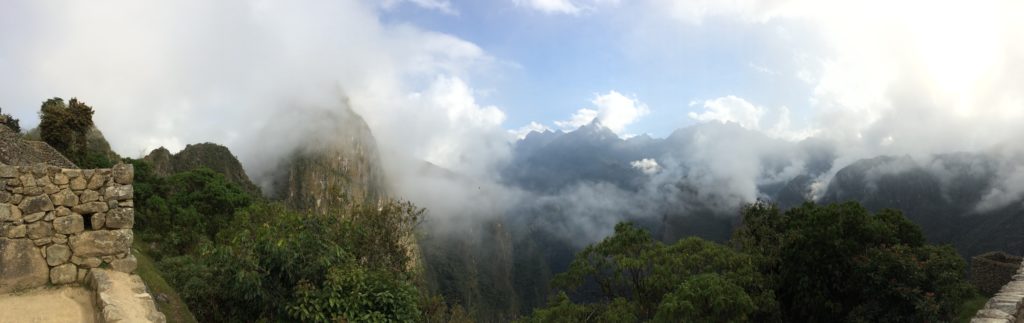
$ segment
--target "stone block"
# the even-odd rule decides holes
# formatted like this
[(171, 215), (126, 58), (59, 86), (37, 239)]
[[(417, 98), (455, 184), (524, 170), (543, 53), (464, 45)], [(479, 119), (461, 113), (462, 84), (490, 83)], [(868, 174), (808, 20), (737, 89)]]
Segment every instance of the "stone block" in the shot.
[(131, 184), (127, 185), (117, 185), (106, 188), (105, 192), (105, 196), (106, 200), (114, 200), (121, 201), (125, 200), (132, 199), (133, 195), (133, 188)]
[(50, 269), (49, 275), (51, 283), (56, 285), (73, 283), (77, 280), (78, 274), (78, 268), (73, 264), (64, 264)]
[(23, 218), (22, 213), (18, 207), (12, 204), (2, 203), (0, 206), (0, 222), (20, 222)]
[(69, 243), (75, 256), (84, 257), (95, 257), (113, 255), (129, 252), (133, 237), (133, 232), (129, 229), (114, 230), (86, 231), (69, 237)]
[(54, 210), (53, 204), (48, 195), (41, 195), (37, 196), (29, 197), (24, 198), (18, 206), (21, 210), (23, 214), (30, 214), (40, 212), (50, 211)]
[(73, 214), (63, 217), (57, 218), (53, 221), (54, 231), (60, 234), (64, 234), (68, 235), (78, 233), (84, 231), (85, 226), (84, 223), (84, 219), (81, 215)]
[(35, 196), (42, 195), (46, 192), (45, 191), (43, 187), (27, 187), (22, 189), (21, 193), (22, 193), (26, 196)]
[(134, 221), (134, 213), (132, 208), (118, 208), (107, 213), (105, 219), (105, 225), (107, 228), (118, 229), (129, 229), (133, 227)]
[(34, 240), (39, 239), (50, 238), (53, 233), (52, 225), (51, 223), (39, 221), (34, 223), (29, 224), (27, 228), (27, 237)]
[(62, 168), (61, 173), (66, 176), (70, 179), (82, 177), (82, 173), (80, 169), (63, 169)]
[(36, 187), (37, 183), (34, 176), (31, 174), (23, 174), (18, 177), (22, 187)]
[(114, 165), (112, 169), (112, 176), (115, 182), (123, 185), (127, 184), (131, 184), (133, 180), (134, 170), (133, 165), (129, 164), (119, 163), (121, 164)]
[(53, 184), (60, 185), (68, 185), (70, 180), (68, 176), (62, 173), (58, 173), (54, 175), (53, 180)]
[(24, 225), (14, 225), (7, 228), (6, 235), (7, 238), (25, 238), (27, 231), (27, 227)]
[(95, 173), (89, 180), (87, 185), (87, 189), (93, 190), (97, 190), (103, 187), (106, 180), (106, 176), (100, 173)]
[(49, 268), (35, 245), (31, 241), (24, 239), (6, 239), (0, 238), (0, 264), (4, 264), (0, 268), (0, 293), (8, 293), (13, 291), (44, 286), (49, 279)]
[(27, 223), (32, 223), (37, 221), (41, 219), (45, 216), (47, 212), (39, 212), (30, 214), (24, 216), (23, 220)]
[(87, 268), (94, 268), (98, 267), (102, 264), (102, 260), (97, 257), (81, 257), (73, 254), (70, 261), (75, 264)]
[(54, 244), (46, 247), (46, 261), (49, 266), (56, 266), (61, 265), (67, 263), (71, 256), (71, 250), (68, 246), (60, 244)]
[(86, 190), (81, 193), (80, 203), (86, 203), (91, 202), (100, 201), (101, 197), (100, 193), (96, 191), (92, 190)]
[(54, 205), (59, 206), (72, 207), (79, 204), (79, 199), (78, 195), (74, 194), (71, 190), (65, 189), (51, 195), (51, 200)]
[(91, 202), (80, 204), (72, 208), (73, 213), (86, 214), (90, 214), (102, 212), (106, 212), (109, 208), (107, 203), (101, 202)]
[(92, 215), (91, 220), (91, 228), (94, 230), (100, 230), (104, 228), (105, 223), (106, 213), (96, 213)]
[(87, 181), (84, 177), (80, 176), (78, 177), (72, 178), (69, 185), (70, 189), (77, 191), (86, 189), (88, 183)]

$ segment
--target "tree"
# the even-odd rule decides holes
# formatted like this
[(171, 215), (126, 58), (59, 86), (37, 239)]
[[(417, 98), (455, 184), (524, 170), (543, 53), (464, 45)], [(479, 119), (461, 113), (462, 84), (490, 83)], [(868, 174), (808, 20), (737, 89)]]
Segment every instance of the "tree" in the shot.
[[(619, 223), (613, 235), (596, 244), (587, 247), (574, 258), (567, 272), (557, 275), (553, 284), (563, 291), (544, 308), (538, 310), (527, 320), (533, 322), (557, 322), (565, 318), (572, 321), (644, 321), (649, 320), (672, 321), (680, 317), (719, 319), (714, 315), (729, 313), (736, 319), (772, 317), (776, 307), (772, 294), (760, 273), (755, 270), (753, 258), (724, 246), (696, 238), (687, 238), (670, 245), (652, 239), (649, 233), (628, 223)], [(588, 301), (580, 304), (573, 303), (566, 292), (572, 292), (576, 298)], [(710, 284), (722, 285), (715, 288), (705, 288)], [(715, 301), (699, 301), (698, 298), (707, 298)]]
[(16, 118), (9, 114), (2, 113), (2, 109), (0, 109), (0, 124), (6, 126), (12, 130), (17, 133), (21, 133), (20, 120)]
[(341, 321), (406, 322), (416, 320), (420, 314), (418, 303), (419, 294), (408, 269), (409, 251), (405, 239), (421, 211), (410, 204), (393, 202), (381, 205), (359, 206), (340, 214), (299, 213), (288, 209), (283, 204), (260, 202), (238, 211), (230, 223), (218, 233), (215, 242), (204, 242), (195, 251), (183, 256), (166, 258), (161, 264), (197, 316), (203, 321), (224, 322), (280, 321), (295, 322), (337, 322)]
[(783, 319), (787, 321), (822, 321), (826, 320), (906, 322), (917, 321), (949, 321), (961, 302), (970, 295), (970, 287), (963, 280), (965, 264), (950, 246), (927, 246), (920, 230), (897, 210), (884, 210), (874, 215), (855, 202), (820, 206), (810, 202), (782, 213), (774, 204), (759, 202), (743, 208), (743, 225), (735, 234), (733, 242), (740, 250), (752, 254), (758, 262), (759, 270), (767, 275), (777, 297)]
[(47, 100), (42, 104), (40, 112), (40, 135), (43, 140), (80, 166), (86, 163), (88, 158), (87, 133), (94, 124), (92, 118), (94, 113), (93, 109), (76, 98), (72, 98), (66, 105), (61, 98), (56, 97)]

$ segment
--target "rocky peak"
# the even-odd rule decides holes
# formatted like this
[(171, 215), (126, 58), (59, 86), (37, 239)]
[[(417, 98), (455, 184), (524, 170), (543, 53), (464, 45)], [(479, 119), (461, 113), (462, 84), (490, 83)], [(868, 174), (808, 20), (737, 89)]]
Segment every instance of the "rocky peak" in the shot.
[(165, 148), (161, 147), (154, 150), (148, 155), (144, 159), (153, 164), (154, 171), (161, 176), (168, 176), (176, 173), (188, 171), (202, 167), (208, 168), (224, 175), (227, 180), (238, 185), (245, 190), (256, 195), (260, 194), (259, 188), (251, 182), (242, 165), (227, 147), (212, 143), (202, 143), (198, 144), (191, 144), (181, 151), (173, 155)]
[(304, 210), (326, 213), (335, 208), (340, 208), (362, 203), (373, 203), (386, 196), (385, 179), (376, 142), (368, 126), (360, 116), (345, 105), (335, 110), (314, 112), (309, 115), (311, 119), (305, 138), (310, 138), (281, 162), (271, 184), (274, 189), (274, 197), (281, 199), (293, 207)]

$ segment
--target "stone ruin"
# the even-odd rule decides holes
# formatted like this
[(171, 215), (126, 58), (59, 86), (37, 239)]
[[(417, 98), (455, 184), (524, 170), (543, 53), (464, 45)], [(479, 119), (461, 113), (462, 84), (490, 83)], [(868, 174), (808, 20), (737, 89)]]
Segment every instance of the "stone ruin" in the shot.
[(1022, 258), (998, 251), (994, 251), (972, 257), (971, 262), (971, 271), (970, 280), (971, 284), (978, 288), (984, 295), (991, 295), (997, 293), (1006, 283), (1010, 282), (1017, 271), (1022, 261)]
[[(1011, 276), (1001, 286), (997, 288), (997, 292), (988, 300), (982, 309), (977, 312), (970, 322), (975, 323), (1005, 323), (1024, 322), (1024, 266), (1022, 266), (1020, 257), (1013, 257), (1001, 252), (999, 253), (990, 253), (972, 258), (972, 268), (976, 260), (980, 258), (984, 259), (993, 257), (981, 257), (986, 255), (995, 256), (1007, 261), (1016, 261), (1017, 263), (1012, 266)], [(1002, 277), (1005, 266), (999, 266), (999, 277)], [(972, 272), (972, 276), (976, 274)]]
[(133, 169), (131, 165), (119, 164), (110, 169), (83, 170), (79, 169), (64, 169), (43, 164), (30, 166), (18, 166), (0, 165), (0, 294), (52, 284), (59, 285), (84, 282), (90, 270), (94, 268), (106, 268), (131, 274), (136, 268), (136, 260), (130, 251), (133, 239), (134, 212), (133, 207)]

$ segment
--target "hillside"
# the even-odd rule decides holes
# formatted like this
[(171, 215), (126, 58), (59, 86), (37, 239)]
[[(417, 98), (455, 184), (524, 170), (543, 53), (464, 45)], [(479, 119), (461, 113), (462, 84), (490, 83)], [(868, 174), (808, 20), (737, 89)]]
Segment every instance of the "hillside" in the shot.
[(937, 243), (948, 243), (954, 245), (963, 257), (969, 257), (989, 251), (998, 250), (1020, 255), (1024, 250), (1024, 236), (1018, 234), (1024, 227), (1019, 215), (1024, 212), (1019, 195), (1015, 201), (1006, 201), (994, 208), (981, 207), (992, 195), (1005, 190), (1000, 182), (1003, 170), (1017, 163), (1012, 157), (993, 153), (954, 153), (936, 155), (927, 160), (920, 161), (906, 157), (882, 156), (858, 161), (838, 171), (820, 202), (858, 201), (871, 210), (893, 208), (902, 210), (910, 220), (920, 226), (930, 241)]
[(205, 167), (222, 174), (231, 182), (237, 184), (248, 192), (260, 196), (260, 189), (252, 182), (241, 164), (228, 148), (214, 143), (189, 144), (184, 149), (175, 154), (171, 154), (166, 148), (160, 147), (149, 153), (144, 159), (152, 163), (155, 173), (160, 176), (167, 176), (196, 169), (200, 167)]

